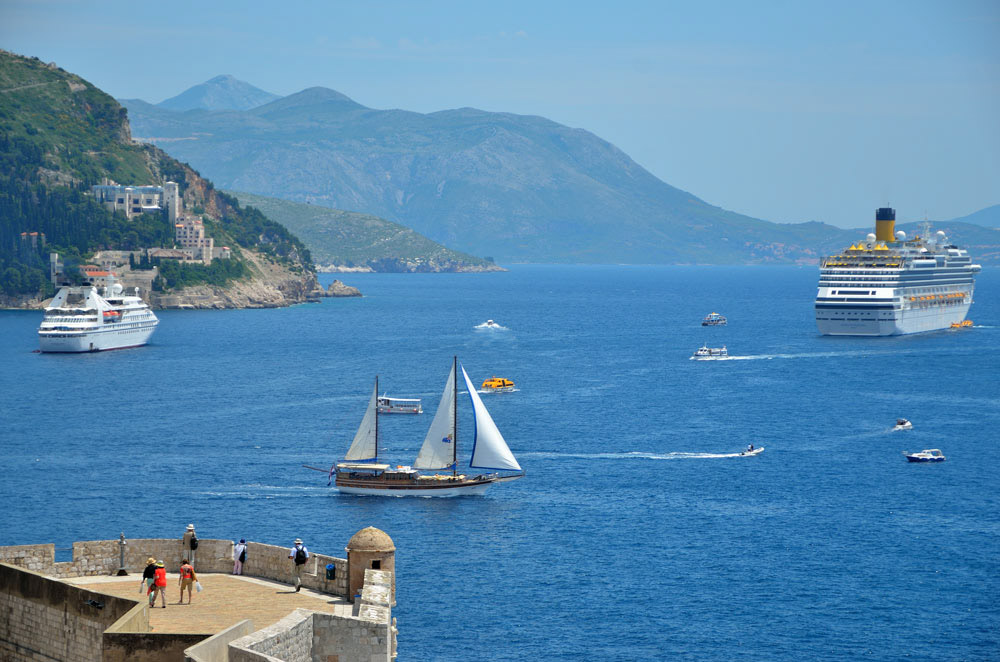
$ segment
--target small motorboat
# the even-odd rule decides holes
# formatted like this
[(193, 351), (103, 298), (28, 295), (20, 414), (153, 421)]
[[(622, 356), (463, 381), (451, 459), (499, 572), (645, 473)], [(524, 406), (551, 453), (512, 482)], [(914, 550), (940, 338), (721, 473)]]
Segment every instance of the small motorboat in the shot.
[(913, 426), (911, 422), (904, 418), (898, 418), (895, 425), (892, 429), (894, 431), (907, 430), (911, 430)]
[(483, 328), (495, 329), (502, 327), (492, 319), (488, 319), (487, 321), (480, 326)]
[(743, 456), (753, 456), (761, 454), (764, 450), (764, 447), (753, 447), (752, 445), (738, 455)]
[(702, 326), (721, 326), (727, 324), (727, 318), (724, 316), (715, 312), (712, 312), (701, 321)]
[(720, 348), (711, 348), (704, 346), (698, 349), (691, 357), (692, 360), (703, 360), (723, 358), (728, 357), (728, 351), (725, 345)]
[(968, 319), (961, 322), (954, 322), (949, 326), (953, 329), (969, 328), (973, 326), (973, 321)]
[(939, 449), (926, 449), (917, 453), (908, 453), (904, 451), (903, 453), (909, 462), (940, 462), (945, 461), (945, 457)]
[(503, 378), (493, 376), (482, 383), (481, 389), (485, 392), (509, 392), (515, 390), (515, 385), (513, 381)]

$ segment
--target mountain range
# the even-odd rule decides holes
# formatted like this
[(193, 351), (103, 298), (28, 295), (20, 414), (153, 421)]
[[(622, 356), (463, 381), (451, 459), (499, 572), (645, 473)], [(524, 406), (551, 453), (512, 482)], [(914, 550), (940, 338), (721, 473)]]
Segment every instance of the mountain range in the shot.
[(508, 262), (735, 263), (815, 262), (821, 254), (839, 249), (857, 238), (857, 233), (818, 222), (778, 224), (721, 209), (656, 178), (613, 145), (584, 130), (571, 128), (544, 118), (463, 108), (426, 114), (369, 108), (334, 90), (314, 87), (246, 110), (237, 94), (224, 109), (222, 86), (209, 81), (200, 87), (218, 88), (213, 105), (180, 112), (138, 100), (125, 100), (135, 134), (198, 168), (227, 189), (375, 215), (403, 225), (451, 248)]

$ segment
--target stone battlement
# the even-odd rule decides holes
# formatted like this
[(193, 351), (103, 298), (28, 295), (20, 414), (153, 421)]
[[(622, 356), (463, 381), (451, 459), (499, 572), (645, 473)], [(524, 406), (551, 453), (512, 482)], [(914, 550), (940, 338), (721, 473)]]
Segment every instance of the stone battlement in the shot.
[[(263, 660), (337, 659), (346, 662), (396, 659), (396, 627), (391, 614), (395, 590), (391, 539), (382, 532), (369, 527), (353, 537), (347, 559), (312, 553), (301, 574), (302, 593), (287, 588), (295, 581), (289, 547), (249, 542), (242, 577), (233, 576), (233, 541), (199, 538), (198, 550), (185, 549), (180, 539), (127, 539), (123, 565), (129, 576), (118, 577), (122, 547), (119, 540), (74, 542), (72, 561), (56, 562), (54, 544), (0, 546), (0, 611), (19, 615), (0, 624), (0, 658), (14, 662), (43, 659), (116, 662), (128, 660), (215, 662)], [(148, 557), (162, 561), (173, 579), (182, 559), (190, 557), (207, 588), (193, 606), (151, 610), (145, 598), (133, 599)], [(260, 605), (262, 601), (292, 609), (291, 613), (272, 607), (270, 618), (251, 609), (238, 610), (241, 604)], [(350, 580), (360, 574), (364, 579), (360, 586)], [(264, 620), (254, 629), (258, 615)], [(170, 592), (176, 587), (168, 578)]]

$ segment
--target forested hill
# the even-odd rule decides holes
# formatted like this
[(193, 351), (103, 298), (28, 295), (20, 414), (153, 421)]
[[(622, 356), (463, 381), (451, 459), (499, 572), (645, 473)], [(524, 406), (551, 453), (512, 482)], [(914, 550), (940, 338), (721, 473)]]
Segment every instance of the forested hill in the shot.
[[(85, 260), (93, 251), (173, 245), (173, 228), (163, 214), (144, 214), (131, 220), (107, 210), (86, 193), (106, 177), (123, 184), (160, 185), (167, 181), (178, 181), (187, 209), (206, 218), (206, 231), (220, 244), (234, 247), (233, 260), (215, 260), (211, 268), (194, 269), (176, 281), (185, 285), (201, 281), (217, 284), (255, 277), (240, 249), (259, 254), (306, 280), (314, 278), (310, 254), (294, 235), (256, 210), (241, 207), (236, 199), (216, 191), (211, 183), (154, 146), (132, 142), (126, 111), (111, 97), (81, 78), (36, 58), (0, 51), (0, 295), (40, 297), (51, 293), (47, 267), (47, 254), (55, 250), (69, 263)], [(21, 234), (43, 233), (46, 242), (25, 240)]]

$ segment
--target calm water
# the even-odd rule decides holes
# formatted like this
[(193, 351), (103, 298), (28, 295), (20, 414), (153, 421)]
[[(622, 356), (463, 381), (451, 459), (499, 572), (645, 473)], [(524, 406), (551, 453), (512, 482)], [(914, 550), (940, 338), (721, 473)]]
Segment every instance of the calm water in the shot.
[[(75, 540), (179, 536), (190, 521), (205, 538), (240, 538), (283, 545), (301, 536), (313, 549), (340, 555), (351, 534), (369, 524), (386, 530), (397, 543), (399, 655), (404, 660), (663, 659), (720, 660), (995, 660), (1000, 646), (1000, 522), (996, 465), (1000, 420), (1000, 276), (988, 269), (978, 280), (972, 330), (878, 339), (819, 337), (813, 321), (816, 268), (559, 267), (525, 266), (492, 275), (367, 275), (344, 278), (367, 294), (361, 300), (331, 300), (284, 310), (163, 312), (153, 346), (77, 357), (33, 354), (38, 313), (0, 312), (0, 372), (2, 455), (0, 545), (54, 542), (62, 549)], [(390, 395), (425, 398), (423, 417), (383, 417), (384, 444), (393, 463), (412, 463), (455, 353), (476, 382), (494, 374), (514, 379), (521, 391), (484, 399), (529, 476), (476, 497), (444, 500), (340, 496), (301, 463), (328, 465), (345, 451), (363, 412), (375, 372)], [(692, 362), (690, 353), (701, 344), (723, 345), (746, 360)], [(899, 452), (936, 447), (949, 457), (941, 465), (909, 465)], [(730, 316), (728, 328), (702, 328), (699, 319), (713, 310)], [(724, 457), (751, 442), (767, 450), (758, 458)], [(463, 397), (460, 437), (469, 450), (471, 415)], [(897, 415), (914, 421), (912, 433), (888, 432)], [(476, 332), (473, 327), (491, 317), (509, 330)]]

